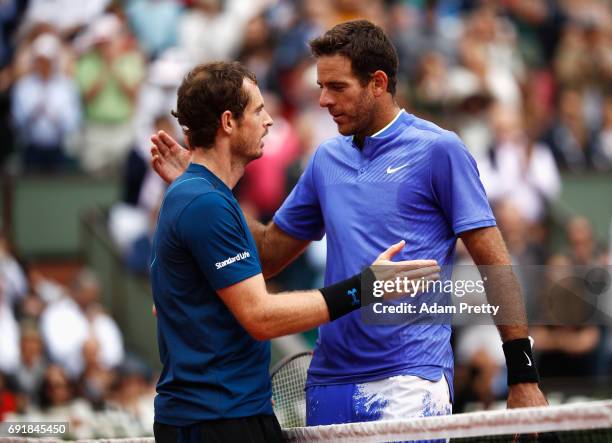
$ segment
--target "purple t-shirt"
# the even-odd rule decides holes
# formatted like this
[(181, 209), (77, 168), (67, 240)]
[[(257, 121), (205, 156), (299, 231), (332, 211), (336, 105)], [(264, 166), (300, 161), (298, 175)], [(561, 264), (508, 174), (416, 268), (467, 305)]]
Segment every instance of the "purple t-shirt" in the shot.
[[(475, 161), (456, 134), (402, 111), (389, 125), (374, 136), (366, 138), (362, 149), (356, 148), (351, 137), (340, 136), (326, 141), (318, 148), (296, 186), (274, 217), (275, 224), (286, 233), (298, 239), (318, 240), (327, 235), (327, 264), (324, 284), (329, 285), (354, 275), (373, 262), (381, 252), (402, 239), (406, 240), (406, 246), (393, 260), (436, 259), (440, 265), (452, 265), (457, 236), (464, 231), (495, 225), (495, 220), (479, 177)], [(372, 325), (363, 323), (360, 313), (356, 311), (320, 328), (318, 340), (308, 375), (307, 386), (371, 381), (401, 374), (414, 375), (437, 382), (444, 373), (452, 388), (453, 358), (450, 342), (451, 328), (446, 324), (420, 325)]]

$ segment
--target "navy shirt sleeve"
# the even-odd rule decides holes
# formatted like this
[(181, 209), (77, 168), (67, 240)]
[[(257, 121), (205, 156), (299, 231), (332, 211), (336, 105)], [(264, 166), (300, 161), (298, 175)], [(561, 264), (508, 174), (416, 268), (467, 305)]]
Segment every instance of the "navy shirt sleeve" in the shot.
[(261, 269), (254, 243), (250, 241), (247, 232), (247, 228), (235, 207), (223, 196), (215, 192), (209, 192), (195, 198), (182, 212), (177, 223), (177, 235), (192, 254), (201, 270), (215, 290), (227, 287), (260, 273)]
[(302, 240), (321, 240), (324, 234), (324, 223), (316, 187), (315, 178), (315, 160), (319, 151), (317, 150), (310, 160), (305, 171), (301, 176), (298, 182), (275, 215), (273, 220), (276, 225), (282, 230), (293, 237)]
[(480, 180), (476, 162), (459, 138), (453, 132), (445, 132), (436, 141), (431, 151), (431, 182), (433, 193), (456, 236), (463, 232), (482, 227), (495, 226), (495, 219), (493, 215), (483, 186)]

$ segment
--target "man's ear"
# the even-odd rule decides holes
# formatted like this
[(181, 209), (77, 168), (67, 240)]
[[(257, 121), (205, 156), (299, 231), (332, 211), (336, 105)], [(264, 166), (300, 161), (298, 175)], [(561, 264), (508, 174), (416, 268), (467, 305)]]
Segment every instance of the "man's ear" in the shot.
[(188, 137), (185, 133), (183, 136), (183, 140), (186, 148), (188, 149), (186, 150), (192, 151), (192, 147)]
[(222, 113), (221, 118), (221, 122), (220, 129), (228, 134), (230, 134), (232, 131), (234, 127), (233, 115), (232, 115), (231, 111), (227, 110)]
[(388, 78), (385, 72), (381, 70), (376, 70), (372, 76), (371, 80), (374, 96), (378, 97), (382, 95), (387, 92)]

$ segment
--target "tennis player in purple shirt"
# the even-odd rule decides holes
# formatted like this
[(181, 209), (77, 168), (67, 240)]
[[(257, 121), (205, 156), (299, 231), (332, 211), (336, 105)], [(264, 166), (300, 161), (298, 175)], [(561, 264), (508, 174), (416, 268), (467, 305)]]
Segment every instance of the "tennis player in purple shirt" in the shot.
[[(508, 407), (538, 406), (547, 404), (538, 384), (521, 291), (510, 267), (511, 262), (480, 181), (476, 163), (457, 135), (399, 109), (394, 97), (398, 64), (396, 51), (382, 29), (365, 20), (341, 23), (309, 43), (317, 64), (318, 83), (321, 88), (320, 106), (326, 107), (337, 125), (340, 135), (320, 145), (296, 186), (268, 226), (249, 219), (248, 224), (257, 245), (265, 277), (274, 276), (305, 250), (310, 242), (326, 235), (328, 248), (325, 284), (329, 285), (353, 275), (373, 260), (386, 245), (403, 238), (407, 245), (400, 255), (402, 260), (422, 258), (437, 260), (440, 265), (452, 265), (457, 238), (461, 238), (477, 265), (499, 265), (488, 277), (487, 293), (490, 303), (500, 306), (513, 325), (498, 325), (506, 358), (509, 388)], [(450, 343), (451, 329), (447, 324), (379, 325), (366, 324), (357, 311), (320, 328), (306, 387), (307, 425), (316, 425), (449, 414), (452, 408), (453, 357)], [(153, 136), (153, 164), (158, 173), (171, 182), (184, 168), (188, 160), (188, 154), (164, 132)]]

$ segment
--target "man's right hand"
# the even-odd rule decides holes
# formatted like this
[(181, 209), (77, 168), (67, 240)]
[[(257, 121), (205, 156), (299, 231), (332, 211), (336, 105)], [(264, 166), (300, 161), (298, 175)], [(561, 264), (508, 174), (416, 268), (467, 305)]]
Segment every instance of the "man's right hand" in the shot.
[[(423, 259), (419, 260), (391, 261), (391, 259), (405, 247), (405, 241), (403, 240), (391, 246), (377, 257), (370, 267), (375, 276), (376, 280), (383, 281), (407, 278), (409, 280), (417, 281), (439, 280), (440, 276), (440, 268), (436, 260)], [(385, 296), (386, 300), (417, 294), (410, 291), (406, 292), (388, 292)], [(424, 289), (424, 285), (417, 285), (421, 290)], [(414, 288), (411, 284), (407, 288)]]
[(151, 149), (151, 165), (156, 172), (166, 183), (170, 183), (182, 174), (187, 168), (191, 160), (191, 152), (180, 145), (169, 135), (164, 131), (159, 131), (151, 137), (152, 144)]

